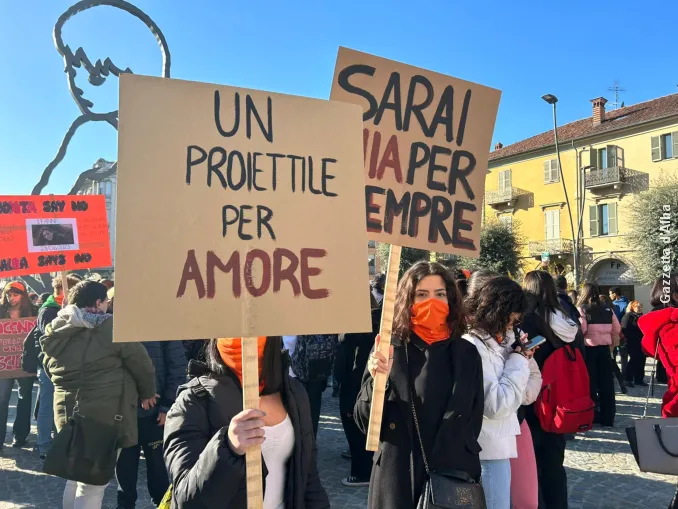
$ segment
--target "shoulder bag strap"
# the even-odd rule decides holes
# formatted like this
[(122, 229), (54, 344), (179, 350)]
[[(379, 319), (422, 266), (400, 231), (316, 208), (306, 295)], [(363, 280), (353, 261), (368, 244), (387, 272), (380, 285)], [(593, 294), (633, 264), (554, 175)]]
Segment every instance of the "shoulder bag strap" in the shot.
[(643, 419), (646, 418), (649, 402), (650, 396), (653, 395), (657, 363), (658, 353), (660, 343), (660, 339), (658, 337), (654, 356), (654, 360), (653, 367), (651, 377), (651, 381), (649, 385), (646, 400), (642, 417)]
[(407, 368), (407, 378), (408, 388), (410, 395), (413, 417), (418, 439), (421, 450), (425, 468), (427, 475), (431, 476), (430, 475), (430, 471), (420, 431), (415, 405), (414, 399), (414, 395), (412, 390), (412, 386), (409, 373), (409, 365), (408, 344), (406, 341), (405, 345), (405, 349)]

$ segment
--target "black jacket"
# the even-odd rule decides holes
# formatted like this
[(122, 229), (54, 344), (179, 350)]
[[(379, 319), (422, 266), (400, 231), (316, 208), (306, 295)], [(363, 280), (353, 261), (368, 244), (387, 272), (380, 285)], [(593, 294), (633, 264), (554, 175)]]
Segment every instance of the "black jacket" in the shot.
[[(431, 470), (456, 470), (465, 472), (479, 480), (481, 472), (479, 454), (481, 449), (477, 441), (482, 425), (484, 401), (482, 365), (480, 357), (474, 345), (464, 339), (456, 338), (428, 346), (413, 334), (408, 347), (409, 367), (423, 442)], [(367, 506), (371, 509), (413, 509), (421, 493), (426, 477), (422, 455), (413, 420), (408, 382), (408, 368), (404, 343), (394, 347), (394, 361), (386, 393), (379, 448), (375, 454)], [(355, 406), (355, 420), (361, 430), (366, 433), (368, 428), (373, 384), (373, 379), (366, 370), (360, 394)]]
[(643, 338), (643, 334), (637, 323), (641, 315), (641, 314), (630, 311), (625, 313), (621, 321), (621, 326), (623, 334), (627, 341), (639, 344)]
[(144, 411), (139, 405), (138, 412), (138, 418), (154, 416), (161, 412), (167, 413), (169, 409), (175, 400), (179, 386), (186, 381), (187, 362), (183, 345), (181, 341), (153, 341), (142, 343), (146, 349), (153, 363), (155, 370), (157, 394), (161, 395), (156, 407)]
[(569, 296), (566, 292), (558, 291), (558, 299), (562, 309), (568, 317), (577, 323), (579, 323), (580, 315), (579, 311)]
[[(231, 418), (243, 410), (241, 384), (233, 374), (218, 376), (204, 368), (202, 374), (179, 388), (177, 399), (167, 415), (164, 436), (164, 457), (170, 479), (173, 484), (173, 509), (246, 509), (245, 457), (234, 454), (228, 446), (227, 432)], [(282, 398), (295, 430), (295, 447), (287, 466), (287, 478), (285, 492), (285, 509), (325, 509), (330, 507), (328, 496), (320, 483), (316, 462), (316, 446), (312, 427), (308, 397), (301, 383), (285, 376)], [(204, 388), (209, 395), (201, 402), (195, 390), (198, 386)], [(195, 363), (191, 363), (191, 371), (195, 374)], [(264, 464), (264, 478), (267, 469)]]

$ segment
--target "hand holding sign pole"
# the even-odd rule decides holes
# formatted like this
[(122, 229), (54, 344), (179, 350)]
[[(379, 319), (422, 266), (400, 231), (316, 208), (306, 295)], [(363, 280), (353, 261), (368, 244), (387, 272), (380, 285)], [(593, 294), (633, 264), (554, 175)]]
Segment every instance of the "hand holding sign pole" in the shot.
[[(331, 100), (359, 104), (363, 107), (363, 145), (364, 149), (366, 221), (369, 240), (391, 244), (382, 314), (380, 352), (386, 356), (390, 347), (401, 246), (478, 258), (482, 199), (492, 134), (500, 97), (500, 91), (440, 74), (340, 47), (331, 94)], [(375, 377), (367, 444), (367, 450), (377, 450), (381, 428), (386, 377), (379, 374)]]
[[(369, 296), (365, 290), (367, 274), (361, 159), (361, 109), (354, 105), (216, 85), (127, 74), (121, 76), (117, 205), (115, 342), (169, 340), (232, 337), (243, 337), (243, 408), (259, 408), (257, 336), (362, 332), (371, 328)], [(248, 509), (261, 509), (263, 501), (261, 447), (245, 450)], [(156, 303), (142, 319), (138, 312), (149, 287), (155, 289)]]

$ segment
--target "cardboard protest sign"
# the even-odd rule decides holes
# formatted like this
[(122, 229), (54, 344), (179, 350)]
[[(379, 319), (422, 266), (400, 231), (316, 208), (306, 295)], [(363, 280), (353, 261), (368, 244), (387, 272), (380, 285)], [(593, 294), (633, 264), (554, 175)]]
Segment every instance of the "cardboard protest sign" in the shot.
[(371, 330), (367, 278), (367, 238), (364, 227), (364, 177), (362, 171), (362, 110), (354, 105), (209, 84), (122, 74), (120, 100), (116, 258), (116, 316), (113, 333), (115, 342), (317, 333), (353, 332)]
[(501, 93), (494, 89), (345, 48), (340, 47), (331, 92), (331, 100), (359, 104), (364, 108), (364, 124), (363, 135), (366, 181), (365, 194), (368, 237), (373, 240), (403, 246), (475, 257), (479, 257), (479, 242), (484, 185), (492, 136)]
[(103, 195), (75, 196), (36, 195), (32, 196), (0, 196), (0, 277), (6, 277), (111, 266), (110, 246), (105, 199)]
[(21, 366), (21, 356), (23, 349), (23, 343), (25, 338), (35, 325), (36, 317), (30, 318), (21, 318), (16, 320), (8, 319), (0, 320), (0, 379), (9, 378), (16, 378), (30, 376), (30, 374), (23, 372)]

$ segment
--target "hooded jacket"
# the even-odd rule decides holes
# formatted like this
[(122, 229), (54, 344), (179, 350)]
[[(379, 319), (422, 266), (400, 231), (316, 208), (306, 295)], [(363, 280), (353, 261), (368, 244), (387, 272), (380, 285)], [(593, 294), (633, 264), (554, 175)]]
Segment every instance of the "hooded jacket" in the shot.
[(58, 430), (62, 429), (72, 415), (77, 396), (81, 416), (107, 423), (112, 422), (116, 415), (122, 415), (121, 434), (121, 447), (130, 447), (137, 444), (137, 403), (139, 398), (146, 399), (153, 397), (156, 392), (155, 374), (152, 362), (145, 348), (140, 343), (112, 343), (112, 316), (107, 314), (94, 314), (70, 304), (58, 312), (57, 318), (46, 328), (46, 334), (39, 340), (45, 356), (44, 361), (55, 387), (54, 400), (55, 423)]
[(582, 331), (585, 337), (585, 343), (587, 347), (608, 346), (618, 341), (621, 331), (621, 326), (614, 310), (605, 304), (601, 303), (597, 305), (586, 304), (579, 309), (581, 316), (580, 320)]
[(648, 356), (654, 357), (656, 351), (658, 356), (665, 368), (668, 376), (668, 389), (663, 397), (662, 410), (662, 417), (678, 417), (678, 308), (671, 307), (651, 312), (642, 316), (638, 320), (638, 324), (644, 335), (641, 344), (644, 351)]

